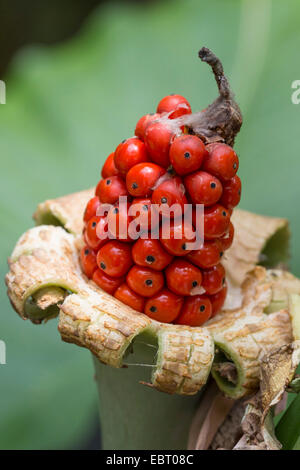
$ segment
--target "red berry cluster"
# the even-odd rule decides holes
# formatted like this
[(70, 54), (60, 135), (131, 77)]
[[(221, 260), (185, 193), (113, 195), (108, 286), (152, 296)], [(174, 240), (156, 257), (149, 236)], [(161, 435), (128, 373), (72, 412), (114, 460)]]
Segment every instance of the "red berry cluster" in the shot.
[[(81, 263), (86, 276), (92, 279), (98, 286), (124, 303), (158, 321), (197, 326), (201, 325), (220, 310), (226, 297), (225, 271), (220, 261), (224, 253), (232, 244), (234, 230), (230, 218), (233, 208), (239, 203), (242, 183), (236, 174), (239, 164), (238, 157), (231, 147), (222, 143), (205, 144), (198, 136), (188, 134), (181, 117), (192, 112), (186, 99), (179, 95), (170, 95), (160, 101), (156, 113), (143, 116), (136, 125), (135, 136), (120, 143), (114, 152), (109, 155), (102, 168), (101, 179), (96, 187), (95, 196), (88, 202), (84, 216), (84, 238), (86, 246), (81, 250)], [(166, 236), (163, 230), (166, 215), (164, 210), (176, 203), (180, 208), (189, 203), (193, 209), (198, 204), (204, 205), (204, 243), (200, 249), (191, 251), (187, 249), (187, 244), (195, 235), (195, 217), (192, 224), (177, 220), (175, 213), (170, 223), (170, 233)], [(132, 237), (129, 228), (131, 222), (136, 221), (141, 235), (137, 238)], [(127, 196), (126, 212), (120, 210), (119, 196)], [(105, 214), (99, 215), (99, 207), (109, 203), (111, 207)], [(151, 237), (148, 230), (157, 228), (158, 238)], [(160, 207), (159, 218), (153, 217), (154, 207)], [(107, 229), (112, 226), (116, 229)]]

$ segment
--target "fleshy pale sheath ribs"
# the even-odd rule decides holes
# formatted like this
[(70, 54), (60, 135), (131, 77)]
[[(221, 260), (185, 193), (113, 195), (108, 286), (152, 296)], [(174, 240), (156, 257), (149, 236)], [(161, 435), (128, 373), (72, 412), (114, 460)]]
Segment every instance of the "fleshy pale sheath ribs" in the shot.
[[(207, 324), (206, 328), (161, 324), (131, 309), (104, 292), (82, 274), (78, 259), (78, 252), (81, 246), (82, 216), (75, 208), (84, 207), (94, 190), (89, 190), (40, 204), (34, 216), (37, 223), (44, 224), (49, 220), (61, 226), (41, 225), (31, 229), (20, 238), (9, 260), (10, 270), (6, 278), (9, 296), (16, 311), (24, 318), (29, 317), (35, 323), (59, 314), (59, 330), (64, 341), (71, 342), (87, 348), (103, 363), (122, 368), (123, 358), (130, 345), (140, 334), (145, 335), (158, 349), (150, 385), (164, 392), (188, 395), (197, 393), (206, 382), (211, 369), (219, 386), (227, 395), (237, 398), (257, 389), (259, 378), (259, 359), (267, 351), (292, 341), (292, 332), (289, 318), (287, 297), (288, 293), (300, 294), (300, 282), (290, 274), (279, 270), (267, 270), (262, 267), (255, 268), (261, 257), (262, 250), (269, 251), (268, 243), (273, 243), (276, 238), (288, 240), (288, 227), (285, 219), (267, 218), (239, 210), (235, 211), (233, 219), (237, 236), (229, 252), (226, 262), (230, 289), (226, 309)], [(221, 376), (219, 364), (224, 362), (225, 354), (225, 362), (233, 361), (237, 375), (232, 383)], [(276, 257), (281, 252), (281, 259), (285, 264), (287, 255), (287, 244), (280, 243), (280, 250), (276, 250)], [(218, 353), (214, 356), (214, 342)], [(47, 309), (47, 314), (43, 309), (43, 301)], [(272, 314), (266, 314), (271, 307)], [(241, 257), (246, 250), (247, 256)], [(270, 257), (269, 264), (274, 264)]]

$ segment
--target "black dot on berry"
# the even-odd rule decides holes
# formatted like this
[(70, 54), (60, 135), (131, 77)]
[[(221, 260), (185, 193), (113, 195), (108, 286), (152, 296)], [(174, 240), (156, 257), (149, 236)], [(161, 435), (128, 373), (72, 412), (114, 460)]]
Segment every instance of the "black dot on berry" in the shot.
[(93, 228), (96, 227), (97, 223), (96, 225), (96, 222), (93, 222), (92, 225)]
[(89, 249), (85, 249), (84, 254), (87, 255), (89, 254)]
[(145, 212), (148, 211), (148, 207), (149, 206), (145, 205), (144, 204), (143, 209)]
[(151, 312), (154, 313), (157, 311), (157, 307), (153, 306), (151, 306), (150, 309)]
[(111, 180), (109, 178), (106, 182), (106, 185), (110, 185), (111, 184)]
[(216, 183), (212, 182), (211, 181), (210, 187), (213, 189), (216, 187)]
[(225, 218), (227, 215), (228, 214), (224, 211), (223, 210), (222, 214)]
[(155, 259), (152, 255), (148, 255), (146, 258), (147, 263), (152, 263), (156, 260)]
[(238, 193), (239, 197), (241, 195), (241, 191), (239, 189)]
[(196, 287), (198, 284), (198, 282), (197, 281), (193, 281), (192, 283), (192, 287)]
[(164, 203), (162, 204), (167, 203), (167, 198), (166, 197), (162, 197), (161, 199), (161, 203)]
[(233, 169), (236, 169), (237, 168), (237, 164), (235, 162), (233, 165)]
[(126, 142), (126, 139), (123, 139), (125, 140), (122, 140), (121, 144), (122, 142), (122, 144)]
[(202, 312), (205, 311), (205, 307), (206, 309), (205, 305), (201, 305), (200, 308), (201, 313)]
[(153, 282), (151, 279), (147, 279), (145, 282), (145, 283), (147, 286), (151, 286)]
[(189, 152), (185, 152), (184, 155), (184, 156), (186, 159), (190, 158), (190, 153)]
[(182, 246), (182, 250), (186, 250), (186, 245), (185, 242)]
[(221, 256), (219, 257), (222, 257), (224, 253), (222, 250), (219, 255)]
[(224, 286), (225, 282), (225, 276), (222, 280), (222, 283)]
[(115, 208), (113, 212), (116, 214), (120, 213), (119, 212), (119, 209), (117, 208)]
[(101, 269), (105, 270), (106, 269), (106, 265), (102, 262), (100, 264)]
[(137, 183), (132, 183), (132, 189), (137, 189), (138, 187)]

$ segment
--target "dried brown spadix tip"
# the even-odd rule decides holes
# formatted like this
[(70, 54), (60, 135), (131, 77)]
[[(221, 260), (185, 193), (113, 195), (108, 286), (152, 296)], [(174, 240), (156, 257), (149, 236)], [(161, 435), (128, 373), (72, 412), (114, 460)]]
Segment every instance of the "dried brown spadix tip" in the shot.
[(242, 122), (242, 115), (239, 107), (234, 98), (230, 88), (229, 83), (225, 75), (221, 61), (215, 55), (212, 51), (204, 46), (198, 53), (200, 59), (211, 66), (219, 91), (219, 96), (212, 104), (202, 111), (188, 115), (184, 115), (176, 120), (179, 125), (185, 125), (189, 128), (189, 132), (198, 136), (206, 143), (217, 142), (224, 142), (229, 145), (233, 146), (235, 138), (241, 128)]

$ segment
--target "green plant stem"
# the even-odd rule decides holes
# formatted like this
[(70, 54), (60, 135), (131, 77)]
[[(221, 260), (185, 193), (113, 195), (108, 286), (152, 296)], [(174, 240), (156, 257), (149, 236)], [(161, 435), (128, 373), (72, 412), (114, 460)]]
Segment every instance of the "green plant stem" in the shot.
[(276, 427), (276, 436), (283, 446), (283, 450), (293, 450), (295, 447), (295, 445), (299, 439), (300, 433), (300, 395), (297, 395), (290, 405), (287, 410), (282, 417)]
[[(96, 379), (99, 395), (102, 448), (108, 450), (116, 449), (123, 450), (147, 450), (156, 449), (160, 450), (175, 449), (186, 449), (189, 430), (201, 394), (190, 396), (169, 395), (155, 390), (139, 383), (142, 380), (148, 381), (151, 373), (151, 367), (137, 366), (131, 366), (121, 369), (116, 369), (101, 364), (98, 360), (94, 359)], [(150, 347), (148, 352), (144, 345), (135, 346), (135, 353), (129, 356), (125, 362), (130, 363), (152, 364)]]

